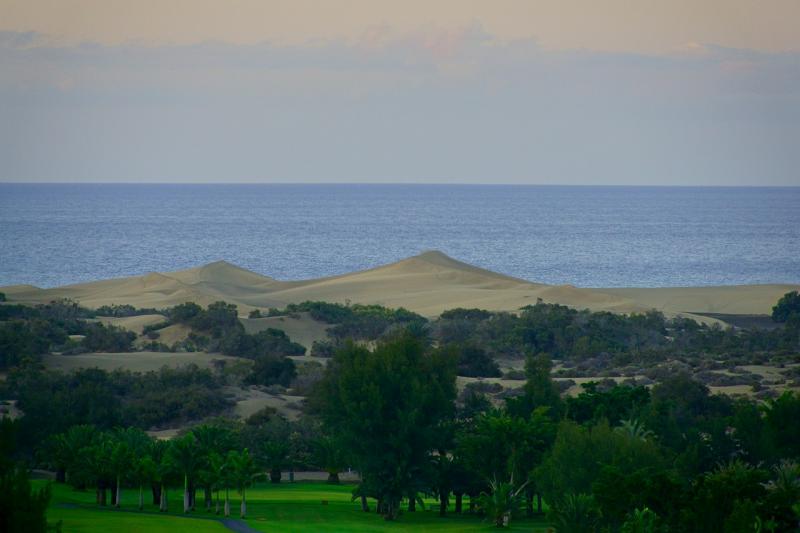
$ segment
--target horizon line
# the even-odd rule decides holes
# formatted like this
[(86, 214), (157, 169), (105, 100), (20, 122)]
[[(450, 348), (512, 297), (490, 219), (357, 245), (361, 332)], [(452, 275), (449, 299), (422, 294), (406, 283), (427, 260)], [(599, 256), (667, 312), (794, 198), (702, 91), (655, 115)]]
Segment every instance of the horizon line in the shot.
[(367, 186), (474, 186), (479, 187), (488, 186), (525, 187), (615, 187), (619, 188), (628, 187), (657, 188), (800, 188), (800, 184), (770, 184), (766, 185), (744, 184), (617, 184), (613, 183), (601, 184), (578, 183), (573, 184), (533, 183), (511, 183), (507, 182), (495, 183), (449, 182), (350, 182), (346, 181), (326, 182), (305, 181), (299, 182), (231, 182), (214, 181), (202, 182), (158, 181), (146, 182), (130, 181), (6, 181), (0, 181), (0, 185), (139, 185), (143, 186), (156, 185), (175, 185), (196, 186), (200, 185), (221, 186), (229, 185), (234, 186), (310, 186), (327, 185), (336, 186), (345, 185), (352, 186), (356, 185)]

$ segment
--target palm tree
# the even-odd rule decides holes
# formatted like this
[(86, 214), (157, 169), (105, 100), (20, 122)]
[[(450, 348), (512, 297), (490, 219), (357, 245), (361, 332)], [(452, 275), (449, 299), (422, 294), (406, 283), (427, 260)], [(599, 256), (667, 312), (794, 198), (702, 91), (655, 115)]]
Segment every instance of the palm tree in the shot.
[(144, 484), (157, 478), (157, 474), (158, 466), (151, 456), (146, 455), (143, 457), (139, 457), (133, 461), (131, 472), (133, 478), (139, 487), (138, 510), (142, 512), (144, 503), (143, 494), (143, 490)]
[(487, 517), (491, 518), (497, 527), (507, 527), (511, 518), (519, 512), (523, 498), (522, 493), (528, 483), (515, 487), (512, 474), (510, 482), (499, 482), (495, 479), (489, 483), (490, 489), (490, 493), (483, 492), (479, 497), (478, 502), (479, 508), (485, 512)]
[(183, 513), (188, 513), (190, 509), (193, 509), (193, 502), (190, 496), (190, 490), (193, 486), (195, 478), (202, 465), (202, 460), (198, 444), (194, 435), (190, 433), (182, 437), (177, 438), (172, 441), (165, 458), (168, 464), (172, 466), (174, 470), (183, 474), (184, 480)]
[(113, 472), (115, 480), (114, 495), (114, 506), (119, 508), (121, 504), (121, 483), (122, 477), (128, 473), (133, 462), (133, 452), (126, 441), (112, 440), (111, 445), (111, 468)]
[(314, 448), (313, 459), (316, 466), (328, 473), (327, 482), (333, 484), (339, 484), (339, 474), (344, 468), (346, 464), (345, 454), (341, 445), (333, 438), (329, 436), (322, 436), (314, 442)]
[(201, 473), (200, 478), (201, 485), (204, 490), (204, 500), (207, 511), (210, 511), (212, 503), (212, 489), (215, 479), (215, 473), (208, 463), (210, 457), (213, 453), (224, 455), (228, 450), (233, 449), (235, 445), (233, 433), (229, 429), (218, 426), (204, 424), (196, 427), (191, 431), (196, 439), (200, 453), (204, 459), (205, 467)]
[(96, 495), (97, 503), (104, 506), (106, 505), (106, 491), (108, 487), (108, 480), (113, 478), (115, 472), (113, 467), (112, 458), (114, 447), (114, 443), (107, 434), (100, 434), (91, 445), (81, 450), (80, 454), (82, 466), (85, 470), (95, 481), (97, 489)]
[[(258, 470), (248, 450), (245, 449), (240, 452), (232, 451), (228, 453), (227, 462), (231, 480), (242, 496), (240, 510), (241, 519), (246, 517), (246, 488), (251, 485), (254, 477)], [(227, 493), (226, 495), (226, 505), (227, 503)]]
[(69, 428), (67, 432), (51, 437), (48, 448), (48, 454), (57, 470), (57, 479), (61, 477), (60, 473), (63, 468), (63, 477), (60, 481), (67, 481), (79, 488), (84, 488), (84, 480), (81, 475), (80, 469), (83, 457), (82, 451), (90, 447), (98, 437), (98, 431), (96, 427), (91, 425), (77, 425)]
[(615, 428), (618, 433), (623, 434), (635, 440), (647, 440), (653, 437), (654, 433), (646, 428), (639, 420), (634, 419), (621, 420), (621, 425)]

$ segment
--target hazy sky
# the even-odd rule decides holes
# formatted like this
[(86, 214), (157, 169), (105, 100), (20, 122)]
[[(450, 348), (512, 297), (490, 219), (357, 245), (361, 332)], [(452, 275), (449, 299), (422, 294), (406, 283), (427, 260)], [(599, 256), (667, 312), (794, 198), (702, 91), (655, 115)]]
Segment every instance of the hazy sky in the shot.
[(490, 1), (450, 0), (359, 1), (57, 0), (0, 0), (0, 181), (341, 182), (435, 182), (585, 184), (800, 185), (800, 2), (723, 0)]

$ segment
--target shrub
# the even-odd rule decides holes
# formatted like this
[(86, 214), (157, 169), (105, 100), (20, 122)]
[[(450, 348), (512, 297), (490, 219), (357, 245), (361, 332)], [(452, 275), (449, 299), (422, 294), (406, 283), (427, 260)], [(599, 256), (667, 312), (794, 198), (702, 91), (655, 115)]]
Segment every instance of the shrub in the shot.
[(781, 297), (777, 303), (772, 309), (772, 319), (776, 322), (787, 322), (792, 315), (800, 315), (800, 292), (796, 291), (792, 291)]
[(601, 516), (599, 509), (593, 497), (589, 494), (581, 493), (577, 494), (571, 493), (563, 497), (554, 500), (549, 514), (549, 518), (558, 533), (595, 533), (599, 527)]
[(245, 381), (247, 384), (268, 386), (277, 384), (287, 388), (295, 378), (297, 374), (294, 362), (287, 357), (277, 357), (269, 355), (264, 355), (255, 359), (254, 365), (250, 374)]
[(101, 323), (90, 323), (86, 325), (84, 333), (85, 336), (82, 342), (83, 347), (89, 351), (96, 352), (102, 351), (111, 352), (126, 352), (131, 350), (131, 346), (136, 337), (134, 333), (123, 328), (111, 325), (105, 325)]

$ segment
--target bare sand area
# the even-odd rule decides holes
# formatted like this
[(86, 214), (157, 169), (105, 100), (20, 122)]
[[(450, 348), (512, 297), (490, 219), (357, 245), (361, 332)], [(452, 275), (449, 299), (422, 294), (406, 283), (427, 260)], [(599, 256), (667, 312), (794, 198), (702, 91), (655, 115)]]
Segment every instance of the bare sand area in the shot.
[[(116, 304), (130, 304), (138, 307), (163, 308), (190, 301), (205, 305), (220, 299), (237, 304), (244, 315), (253, 309), (265, 309), (310, 300), (379, 304), (391, 307), (403, 307), (427, 316), (436, 316), (445, 310), (460, 307), (513, 311), (540, 299), (577, 308), (627, 313), (657, 309), (670, 316), (687, 315), (707, 323), (719, 320), (693, 313), (767, 314), (780, 296), (792, 290), (800, 290), (800, 285), (761, 285), (683, 288), (579, 288), (569, 285), (554, 286), (536, 283), (485, 270), (453, 259), (440, 252), (431, 251), (384, 266), (334, 277), (299, 281), (281, 281), (243, 269), (222, 261), (178, 272), (158, 273), (45, 289), (24, 285), (0, 288), (12, 302), (41, 303), (61, 298), (71, 298), (88, 307)], [(258, 319), (244, 324), (251, 332), (260, 327), (278, 327), (307, 346), (322, 335), (324, 326), (309, 323), (302, 316), (296, 324), (290, 320)]]
[(327, 331), (330, 325), (315, 320), (306, 313), (300, 313), (295, 316), (287, 316), (256, 318), (252, 319), (248, 318), (244, 318), (240, 319), (244, 326), (246, 333), (253, 334), (271, 328), (282, 330), (289, 336), (291, 340), (300, 344), (308, 349), (310, 349), (314, 341), (321, 341), (327, 339)]

